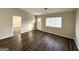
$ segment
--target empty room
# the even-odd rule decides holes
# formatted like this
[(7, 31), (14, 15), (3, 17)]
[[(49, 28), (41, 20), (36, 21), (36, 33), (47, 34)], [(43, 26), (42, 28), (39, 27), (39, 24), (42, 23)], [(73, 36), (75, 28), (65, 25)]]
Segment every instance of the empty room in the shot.
[(78, 51), (79, 49), (79, 9), (75, 8), (0, 8), (0, 51)]

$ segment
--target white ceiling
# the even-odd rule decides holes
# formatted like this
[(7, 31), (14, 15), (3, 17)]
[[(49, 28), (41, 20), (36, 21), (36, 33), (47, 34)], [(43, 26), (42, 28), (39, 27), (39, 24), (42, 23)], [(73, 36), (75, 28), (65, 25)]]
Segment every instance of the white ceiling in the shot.
[(62, 12), (71, 11), (75, 9), (73, 8), (49, 8), (46, 10), (43, 8), (19, 8), (24, 11), (29, 12), (34, 15), (40, 15), (44, 14), (55, 13)]

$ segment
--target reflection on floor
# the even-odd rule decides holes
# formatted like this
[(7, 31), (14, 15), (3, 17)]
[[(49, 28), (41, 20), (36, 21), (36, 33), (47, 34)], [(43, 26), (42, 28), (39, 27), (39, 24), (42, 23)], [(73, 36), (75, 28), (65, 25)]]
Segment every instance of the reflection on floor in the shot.
[(41, 31), (36, 30), (34, 31), (33, 31), (22, 34), (22, 36), (19, 34), (15, 35), (12, 37), (6, 39), (0, 40), (0, 48), (9, 48), (9, 50), (14, 51), (18, 51), (16, 50), (21, 51), (19, 50), (24, 51), (77, 51), (78, 50), (74, 41), (74, 40), (62, 37), (51, 34), (46, 33)]

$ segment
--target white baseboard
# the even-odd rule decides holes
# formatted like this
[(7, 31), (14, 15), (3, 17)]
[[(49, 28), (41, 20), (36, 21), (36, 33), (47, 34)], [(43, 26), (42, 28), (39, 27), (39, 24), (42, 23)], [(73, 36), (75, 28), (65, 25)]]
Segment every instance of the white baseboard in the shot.
[(79, 51), (79, 45), (76, 40), (74, 40), (78, 49)]
[(21, 33), (21, 34), (29, 32), (34, 30), (36, 29), (33, 29), (28, 31), (22, 32)]
[[(0, 40), (8, 38), (13, 36), (13, 33), (12, 35), (4, 36), (5, 37), (0, 37)], [(21, 34), (32, 31), (33, 30), (28, 30), (30, 31), (22, 32), (21, 33)]]
[[(63, 35), (55, 34), (57, 33), (50, 33), (52, 34), (53, 34), (65, 37), (73, 39), (74, 39), (76, 38), (68, 37)], [(0, 40), (3, 39), (13, 36), (14, 35), (8, 35), (10, 36), (1, 37)], [(22, 32), (21, 33), (21, 34), (32, 31), (33, 30), (28, 30), (30, 31)], [(45, 32), (49, 33), (51, 32), (46, 31), (43, 32)], [(41, 30), (39, 31), (43, 31), (44, 30)], [(37, 28), (37, 30), (38, 30), (38, 29)]]
[(14, 36), (12, 35), (7, 35), (9, 36), (1, 37), (0, 40), (8, 38)]
[(67, 38), (74, 39), (76, 38), (66, 36), (59, 34), (48, 32), (49, 31), (39, 30), (42, 31), (53, 34), (60, 36), (66, 37)]

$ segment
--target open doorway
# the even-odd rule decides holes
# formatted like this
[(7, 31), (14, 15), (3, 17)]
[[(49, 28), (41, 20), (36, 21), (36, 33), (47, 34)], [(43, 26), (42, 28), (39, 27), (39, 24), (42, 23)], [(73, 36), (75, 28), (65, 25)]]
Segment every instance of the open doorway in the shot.
[(21, 16), (13, 16), (13, 18), (12, 22), (13, 22), (12, 26), (13, 38), (15, 42), (17, 42), (15, 47), (17, 48), (13, 50), (21, 50), (22, 46), (21, 39), (22, 41), (21, 36), (21, 20), (22, 20)]
[(37, 20), (37, 29), (40, 30), (42, 29), (42, 22), (41, 17), (38, 17)]
[(12, 34), (15, 35), (22, 33), (21, 32), (21, 20), (22, 20), (21, 16), (13, 16), (13, 18), (12, 23), (13, 21), (12, 28)]

